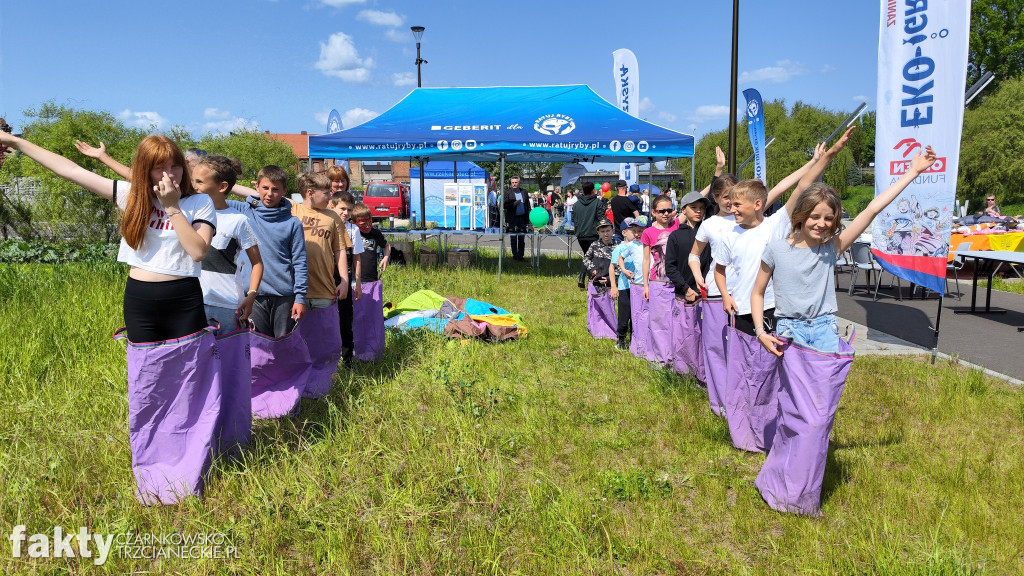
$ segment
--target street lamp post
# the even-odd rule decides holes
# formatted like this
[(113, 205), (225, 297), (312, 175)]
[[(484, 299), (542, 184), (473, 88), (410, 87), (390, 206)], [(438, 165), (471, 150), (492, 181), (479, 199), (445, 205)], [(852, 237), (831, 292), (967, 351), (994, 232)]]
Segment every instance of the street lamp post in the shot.
[[(421, 65), (428, 62), (420, 57), (421, 40), (425, 27), (421, 26), (412, 26), (411, 30), (416, 42), (416, 59), (415, 63), (417, 68), (417, 88), (422, 87)], [(420, 163), (419, 181), (420, 195), (420, 221), (425, 224), (426, 220), (425, 211), (425, 161), (421, 156)]]

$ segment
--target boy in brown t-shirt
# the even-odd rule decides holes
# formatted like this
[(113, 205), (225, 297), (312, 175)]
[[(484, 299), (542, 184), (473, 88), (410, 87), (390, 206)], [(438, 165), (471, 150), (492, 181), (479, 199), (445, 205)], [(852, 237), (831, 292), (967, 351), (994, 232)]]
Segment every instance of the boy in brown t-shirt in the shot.
[[(324, 174), (301, 174), (297, 180), (299, 193), (304, 196), (304, 203), (292, 203), (292, 214), (302, 222), (306, 247), (309, 276), (309, 286), (305, 301), (310, 309), (329, 307), (336, 296), (341, 301), (348, 295), (349, 283), (346, 251), (351, 245), (342, 219), (327, 207), (331, 194), (331, 183)], [(340, 276), (342, 282), (335, 284), (335, 272)]]

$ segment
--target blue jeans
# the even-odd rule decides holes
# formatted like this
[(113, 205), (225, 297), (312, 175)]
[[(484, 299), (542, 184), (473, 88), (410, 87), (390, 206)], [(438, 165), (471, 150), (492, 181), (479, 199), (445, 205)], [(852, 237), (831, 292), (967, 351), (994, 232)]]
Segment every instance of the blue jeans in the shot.
[(235, 315), (236, 309), (209, 305), (204, 305), (207, 318), (215, 320), (219, 322), (220, 327), (216, 334), (220, 335), (235, 331), (237, 328)]
[(786, 338), (804, 347), (827, 353), (837, 353), (839, 346), (838, 324), (834, 314), (827, 314), (810, 319), (776, 318), (776, 332), (778, 336)]

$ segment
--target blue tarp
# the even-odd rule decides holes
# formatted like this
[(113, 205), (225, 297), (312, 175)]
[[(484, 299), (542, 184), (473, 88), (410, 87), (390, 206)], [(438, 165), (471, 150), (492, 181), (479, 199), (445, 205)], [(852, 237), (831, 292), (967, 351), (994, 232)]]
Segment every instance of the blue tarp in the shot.
[(314, 158), (333, 158), (395, 160), (414, 158), (481, 161), (497, 161), (502, 153), (509, 162), (585, 161), (590, 162), (645, 162), (693, 156), (694, 136), (670, 130), (631, 116), (603, 99), (586, 85), (561, 86), (454, 88), (417, 88), (389, 110), (364, 124), (335, 133), (309, 137), (309, 157)]

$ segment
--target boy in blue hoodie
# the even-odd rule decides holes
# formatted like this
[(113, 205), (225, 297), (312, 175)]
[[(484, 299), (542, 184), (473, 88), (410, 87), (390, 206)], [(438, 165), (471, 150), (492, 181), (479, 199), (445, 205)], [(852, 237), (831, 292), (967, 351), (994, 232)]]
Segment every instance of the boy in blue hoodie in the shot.
[(295, 321), (305, 315), (305, 301), (308, 284), (307, 260), (303, 228), (300, 220), (292, 215), (290, 202), (284, 198), (286, 192), (287, 174), (282, 168), (271, 165), (260, 170), (255, 183), (258, 197), (250, 196), (244, 201), (227, 200), (228, 205), (246, 216), (259, 241), (264, 268), (263, 276), (250, 318), (256, 331), (277, 338), (284, 336), (293, 329)]

